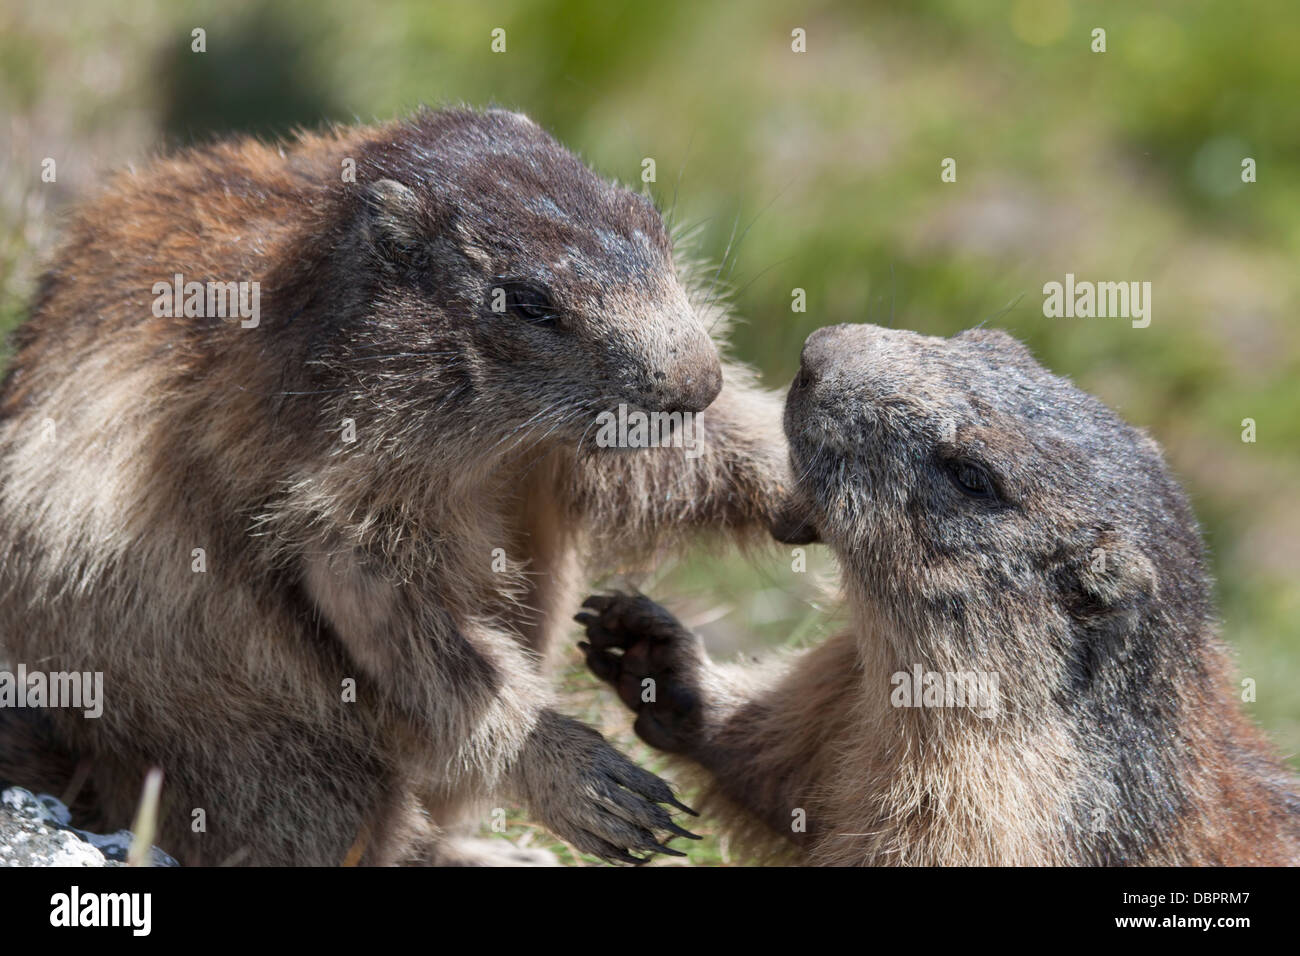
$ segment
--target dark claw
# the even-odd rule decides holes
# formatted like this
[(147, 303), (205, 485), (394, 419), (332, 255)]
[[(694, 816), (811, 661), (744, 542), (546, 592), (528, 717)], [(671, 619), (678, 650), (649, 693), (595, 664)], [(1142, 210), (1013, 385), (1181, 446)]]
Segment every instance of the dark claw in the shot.
[(693, 816), (699, 817), (699, 813), (679, 801), (674, 796), (669, 796), (665, 802), (667, 802)]
[(610, 606), (614, 599), (612, 596), (590, 595), (583, 603), (582, 607), (591, 609), (600, 614)]
[(686, 853), (674, 849), (659, 843), (657, 851), (669, 856), (682, 857), (687, 857)]
[(598, 615), (583, 611), (576, 614), (573, 618), (574, 621), (586, 627), (591, 622), (599, 620)]
[(609, 683), (616, 683), (621, 675), (620, 662), (605, 651), (594, 650), (584, 642), (579, 645), (584, 652), (589, 670), (598, 678)]
[(700, 840), (704, 838), (687, 830), (674, 823), (669, 822), (664, 828), (670, 830), (674, 835), (696, 840)]

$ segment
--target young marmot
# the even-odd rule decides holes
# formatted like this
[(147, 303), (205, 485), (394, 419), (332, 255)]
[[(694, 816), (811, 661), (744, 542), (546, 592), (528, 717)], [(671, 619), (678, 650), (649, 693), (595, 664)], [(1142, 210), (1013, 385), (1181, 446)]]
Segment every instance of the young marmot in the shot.
[(1234, 701), (1226, 651), (1218, 638), (1199, 530), (1184, 494), (1169, 475), (1155, 441), (1041, 366), (1006, 333), (976, 329), (947, 340), (859, 324), (820, 329), (808, 339), (784, 414), (792, 461), (812, 529), (836, 552), (853, 620), (850, 632), (766, 667), (714, 666), (696, 637), (646, 597), (619, 595), (589, 599), (587, 661), (637, 713), (636, 730), (644, 740), (707, 771), (706, 787), (729, 822), (768, 851), (790, 850), (812, 864), (1272, 864), (1300, 862), (1300, 804), (1296, 782)]
[[(613, 860), (659, 849), (658, 833), (681, 833), (662, 806), (672, 791), (610, 747), (595, 731), (556, 712), (541, 663), (575, 602), (586, 559), (605, 559), (691, 529), (761, 530), (789, 472), (777, 405), (739, 366), (721, 364), (710, 330), (723, 328), (716, 305), (691, 301), (661, 218), (647, 199), (602, 180), (523, 115), (451, 109), (380, 127), (344, 129), (277, 146), (246, 140), (186, 151), (121, 175), (74, 215), (22, 328), (0, 399), (0, 657), (36, 670), (103, 672), (103, 717), (50, 709), (43, 731), (11, 718), (12, 742), (0, 734), (1, 776), (60, 792), (76, 767), (90, 770), (80, 801), (98, 827), (128, 826), (148, 768), (164, 769), (164, 811), (157, 843), (186, 863), (468, 862), (481, 857), (454, 829), (484, 799), (513, 799), (578, 849)], [(623, 405), (640, 413), (701, 413), (693, 448), (604, 449), (595, 442), (597, 416)], [(19, 748), (44, 734), (62, 742), (63, 756)]]

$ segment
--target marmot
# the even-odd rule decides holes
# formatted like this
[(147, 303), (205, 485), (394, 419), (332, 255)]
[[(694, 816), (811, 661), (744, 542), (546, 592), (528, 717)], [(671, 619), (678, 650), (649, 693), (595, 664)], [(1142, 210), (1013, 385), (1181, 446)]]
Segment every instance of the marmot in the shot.
[[(22, 748), (48, 731), (65, 746), (67, 776), (78, 759), (92, 768), (79, 803), (97, 827), (128, 826), (147, 769), (164, 770), (164, 813), (156, 843), (185, 863), (313, 864), (474, 861), (477, 850), (455, 837), (455, 825), (486, 799), (512, 799), (581, 851), (626, 862), (680, 830), (660, 803), (674, 802), (668, 785), (624, 758), (593, 730), (556, 712), (541, 664), (576, 603), (585, 559), (620, 555), (692, 529), (764, 530), (789, 478), (777, 397), (758, 390), (744, 367), (720, 361), (716, 340), (726, 325), (714, 296), (693, 298), (661, 217), (648, 199), (599, 178), (528, 118), (508, 111), (424, 110), (406, 122), (306, 135), (280, 146), (245, 139), (182, 152), (120, 175), (76, 212), (21, 328), (0, 400), (0, 658), (49, 671), (103, 672), (103, 717), (50, 709), (46, 732), (9, 712), (13, 743), (0, 736), (0, 759), (48, 772), (55, 759)], [(593, 440), (598, 415), (624, 405), (641, 413), (699, 414), (699, 448), (604, 449)], [(0, 766), (0, 776), (59, 792), (67, 780), (24, 780), (24, 767)]]
[(638, 714), (634, 727), (643, 739), (707, 771), (705, 786), (731, 825), (765, 849), (821, 865), (1162, 864), (1272, 864), (1300, 862), (1300, 805), (1296, 781), (1234, 701), (1227, 654), (1218, 636), (1199, 528), (1155, 441), (1064, 380), (1043, 369), (1020, 342), (1002, 331), (976, 329), (945, 339), (864, 325), (839, 325), (810, 335), (784, 410), (792, 464), (811, 530), (834, 549), (853, 621), (847, 634), (760, 667), (710, 664), (699, 640), (650, 599), (626, 594), (591, 598), (579, 617), (588, 627), (588, 663)]

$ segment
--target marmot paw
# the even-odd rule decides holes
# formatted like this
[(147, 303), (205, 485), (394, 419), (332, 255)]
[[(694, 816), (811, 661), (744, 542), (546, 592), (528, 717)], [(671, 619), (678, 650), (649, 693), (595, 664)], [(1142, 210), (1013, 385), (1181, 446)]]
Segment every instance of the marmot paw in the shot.
[(702, 684), (709, 665), (701, 640), (681, 625), (671, 613), (645, 596), (621, 593), (604, 596), (590, 596), (575, 619), (586, 628), (588, 641), (580, 643), (591, 671), (616, 689), (623, 702), (638, 714), (634, 727), (639, 736), (652, 746), (668, 752), (689, 753), (700, 744), (706, 702)]

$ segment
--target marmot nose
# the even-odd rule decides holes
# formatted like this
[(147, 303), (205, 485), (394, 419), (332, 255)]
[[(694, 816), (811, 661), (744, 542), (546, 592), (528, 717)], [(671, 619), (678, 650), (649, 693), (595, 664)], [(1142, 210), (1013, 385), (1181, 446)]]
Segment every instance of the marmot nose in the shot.
[(800, 369), (795, 378), (792, 384), (792, 391), (798, 392), (810, 389), (816, 383), (816, 375), (801, 364)]
[(722, 388), (722, 372), (720, 362), (715, 354), (706, 358), (681, 363), (669, 374), (655, 373), (660, 385), (656, 390), (664, 399), (665, 410), (695, 413), (701, 412), (708, 408), (716, 398)]
[(845, 338), (853, 326), (846, 324), (818, 328), (808, 336), (801, 352), (800, 369), (793, 386), (796, 390), (808, 389), (823, 375), (835, 358), (846, 353), (847, 345)]

